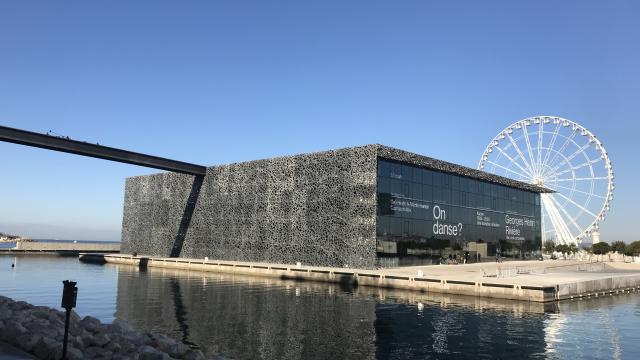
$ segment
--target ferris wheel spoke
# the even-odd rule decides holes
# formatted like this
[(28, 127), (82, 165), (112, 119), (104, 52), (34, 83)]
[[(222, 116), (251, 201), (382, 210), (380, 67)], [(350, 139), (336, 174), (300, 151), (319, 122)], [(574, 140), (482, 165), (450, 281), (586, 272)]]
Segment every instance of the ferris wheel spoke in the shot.
[(578, 150), (561, 162), (556, 166), (552, 168), (552, 171), (556, 171), (565, 163), (570, 166), (570, 161), (578, 155), (582, 153), (589, 148), (591, 144), (588, 143), (582, 147), (581, 146)]
[[(513, 143), (509, 143), (503, 149), (496, 145), (496, 148), (516, 166), (523, 171), (523, 173), (527, 174), (528, 178), (533, 178), (530, 168), (528, 164), (524, 158), (523, 158), (521, 153), (517, 154), (514, 158), (508, 154), (508, 150), (512, 147)], [(516, 154), (519, 151), (516, 149)]]
[[(591, 196), (602, 199), (606, 199), (606, 197), (592, 193), (586, 192), (578, 189), (572, 188), (567, 187), (559, 185), (555, 184), (557, 185), (552, 186), (555, 188), (559, 188), (571, 191), (573, 191), (586, 195)], [(552, 190), (555, 190), (551, 188), (549, 188)]]
[(560, 176), (566, 173), (573, 171), (578, 170), (585, 167), (593, 165), (603, 160), (599, 158), (594, 160), (590, 160), (582, 164), (570, 168), (554, 174), (556, 176)]
[(542, 172), (542, 151), (544, 128), (544, 120), (540, 118), (540, 123), (538, 131), (538, 135), (537, 154), (537, 160), (536, 162), (538, 170), (538, 174), (539, 176)]
[(538, 171), (535, 160), (534, 159), (533, 151), (530, 140), (528, 130), (527, 131), (528, 125), (525, 123), (523, 123), (522, 126), (524, 136), (530, 161), (531, 166), (533, 171), (531, 172), (535, 175), (537, 175)]
[(524, 179), (528, 179), (529, 177), (514, 170), (501, 165), (496, 163), (492, 161), (487, 160), (487, 163), (500, 168), (517, 175)]
[(566, 148), (571, 142), (577, 133), (578, 132), (574, 129), (570, 136), (567, 136), (563, 144), (560, 148), (559, 151), (556, 152), (553, 157), (548, 163), (544, 164), (545, 165), (554, 164), (559, 154), (562, 154)]
[[(544, 178), (557, 178), (557, 174), (556, 176), (553, 171), (547, 166), (544, 169), (542, 176)], [(556, 157), (558, 157), (562, 159), (566, 159), (566, 157), (565, 155), (558, 152), (556, 155)], [(573, 173), (572, 174), (575, 178), (575, 173)]]
[(592, 212), (576, 202), (570, 198), (559, 192), (558, 192), (554, 194), (556, 194), (561, 197), (563, 198), (581, 210), (595, 218), (598, 216)]
[(561, 125), (560, 123), (557, 123), (553, 133), (552, 139), (548, 147), (549, 150), (545, 156), (545, 158), (543, 162), (543, 166), (546, 165), (551, 155), (551, 150), (553, 150), (558, 136)]
[(533, 177), (534, 172), (532, 168), (531, 169), (531, 164), (528, 164), (520, 148), (516, 143), (514, 139), (511, 135), (512, 134), (508, 134), (507, 138), (508, 137), (515, 150), (518, 154), (527, 168), (529, 169), (528, 173)]
[(561, 179), (554, 179), (549, 181), (550, 183), (559, 182), (563, 182), (580, 181), (599, 180), (609, 180), (609, 177), (592, 177), (588, 178), (581, 178)]
[(499, 150), (504, 156), (522, 171), (526, 174), (528, 174), (528, 176), (522, 176), (525, 178), (530, 178), (533, 176), (527, 170), (520, 165), (517, 161), (507, 154), (505, 150), (504, 150), (498, 146), (495, 146), (495, 148)]
[(556, 207), (556, 208), (560, 209), (567, 219), (569, 219), (571, 223), (576, 229), (578, 234), (582, 233), (583, 229), (579, 226), (573, 217), (567, 212), (565, 208), (558, 203), (554, 198), (553, 195), (548, 197), (550, 200), (555, 203)]

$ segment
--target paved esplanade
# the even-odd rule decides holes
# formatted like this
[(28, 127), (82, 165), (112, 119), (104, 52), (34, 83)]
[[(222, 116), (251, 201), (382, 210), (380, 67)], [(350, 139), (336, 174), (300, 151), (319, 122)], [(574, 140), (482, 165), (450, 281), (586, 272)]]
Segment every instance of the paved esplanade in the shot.
[(463, 265), (439, 265), (380, 269), (374, 270), (366, 269), (306, 266), (300, 265), (242, 262), (201, 259), (147, 257), (122, 254), (81, 254), (80, 260), (90, 262), (127, 264), (140, 266), (179, 269), (271, 277), (286, 279), (339, 283), (363, 286), (413, 290), (418, 291), (537, 302), (543, 303), (577, 297), (602, 295), (610, 293), (640, 290), (640, 264), (613, 263), (576, 261), (518, 261), (503, 263), (486, 263)]
[(479, 263), (463, 265), (441, 265), (408, 267), (385, 270), (384, 273), (403, 276), (412, 276), (421, 270), (426, 276), (456, 280), (492, 282), (506, 284), (545, 286), (553, 286), (559, 284), (565, 284), (591, 280), (595, 280), (628, 275), (640, 275), (640, 264), (628, 263), (593, 263), (578, 261), (566, 260), (554, 261), (512, 261), (500, 263)]

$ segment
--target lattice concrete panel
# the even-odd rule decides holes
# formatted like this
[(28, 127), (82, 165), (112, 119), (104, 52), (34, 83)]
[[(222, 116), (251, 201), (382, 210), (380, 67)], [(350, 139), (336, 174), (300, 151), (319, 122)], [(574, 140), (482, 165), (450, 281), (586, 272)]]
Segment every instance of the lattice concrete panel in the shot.
[[(300, 262), (311, 265), (360, 267), (371, 268), (375, 266), (376, 171), (377, 145), (368, 146), (211, 167), (207, 171), (185, 239), (181, 256), (185, 257), (277, 263), (291, 263)], [(123, 252), (163, 256), (168, 256), (173, 245), (194, 177), (174, 174), (164, 174), (127, 179), (123, 228)]]
[(128, 178), (125, 185), (125, 196), (123, 218), (121, 252), (126, 253), (131, 253), (135, 252), (158, 256), (169, 256), (170, 252), (179, 229), (180, 224), (191, 189), (194, 176), (171, 173), (162, 173), (148, 176), (143, 176)]

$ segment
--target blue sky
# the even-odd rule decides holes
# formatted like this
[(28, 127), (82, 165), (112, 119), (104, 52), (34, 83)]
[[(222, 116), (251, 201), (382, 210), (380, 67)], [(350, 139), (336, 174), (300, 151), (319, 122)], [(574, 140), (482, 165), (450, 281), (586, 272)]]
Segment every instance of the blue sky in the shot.
[[(208, 165), (372, 143), (384, 144), (474, 167), (491, 137), (511, 122), (534, 115), (557, 115), (577, 121), (593, 131), (607, 146), (617, 175), (616, 199), (603, 229), (603, 240), (638, 240), (638, 149), (640, 90), (640, 3), (633, 1), (314, 1), (6, 1), (0, 2), (0, 121), (2, 125), (42, 132), (50, 130), (77, 139)], [(157, 172), (144, 168), (8, 144), (0, 143), (0, 230), (20, 231), (30, 236), (78, 239), (119, 239), (125, 177)]]

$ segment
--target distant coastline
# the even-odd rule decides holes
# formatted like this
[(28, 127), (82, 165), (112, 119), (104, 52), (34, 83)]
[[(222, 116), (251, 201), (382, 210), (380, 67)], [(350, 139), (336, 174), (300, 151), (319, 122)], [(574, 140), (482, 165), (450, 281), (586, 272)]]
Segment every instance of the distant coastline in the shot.
[(33, 241), (37, 242), (41, 242), (62, 243), (74, 243), (72, 242), (81, 243), (119, 243), (122, 241), (116, 240), (78, 240), (58, 239), (34, 239)]
[[(35, 252), (39, 253), (48, 252), (50, 253), (61, 252), (119, 252), (121, 241), (103, 241), (81, 240), (38, 239), (28, 240), (30, 241), (0, 241), (0, 254), (5, 254), (8, 252), (19, 252), (24, 253)], [(17, 239), (17, 237), (13, 237), (10, 239)]]
[(17, 235), (5, 233), (0, 232), (0, 243), (6, 243), (29, 242), (40, 242), (47, 243), (45, 242), (56, 243), (120, 243), (120, 240), (79, 240), (57, 239), (34, 239)]
[(12, 242), (10, 243), (19, 242), (33, 242), (34, 240), (29, 238), (23, 237), (18, 235), (8, 234), (0, 232), (0, 242)]

